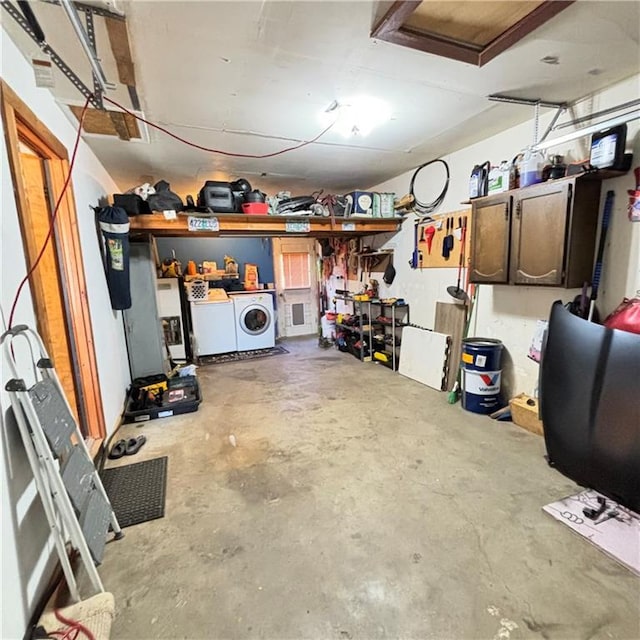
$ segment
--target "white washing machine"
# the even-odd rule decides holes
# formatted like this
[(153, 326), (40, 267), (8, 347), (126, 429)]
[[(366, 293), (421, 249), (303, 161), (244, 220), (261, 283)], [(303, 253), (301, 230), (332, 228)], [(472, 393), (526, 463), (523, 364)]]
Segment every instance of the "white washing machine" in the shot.
[(235, 311), (235, 322), (238, 351), (244, 351), (270, 348), (275, 346), (275, 322), (273, 298), (270, 293), (251, 292), (245, 293), (232, 294)]
[(225, 302), (215, 301), (191, 302), (191, 313), (193, 333), (195, 343), (194, 348), (194, 353), (199, 356), (233, 352), (237, 350), (236, 337), (234, 303), (230, 300)]

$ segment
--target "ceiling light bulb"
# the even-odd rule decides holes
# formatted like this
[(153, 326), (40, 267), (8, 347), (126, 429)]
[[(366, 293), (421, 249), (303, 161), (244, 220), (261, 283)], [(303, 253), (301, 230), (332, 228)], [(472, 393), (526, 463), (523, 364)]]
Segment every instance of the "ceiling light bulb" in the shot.
[(391, 112), (387, 103), (378, 98), (363, 96), (335, 100), (320, 115), (321, 121), (325, 127), (333, 124), (333, 129), (348, 138), (353, 136), (366, 137), (375, 128), (391, 119)]

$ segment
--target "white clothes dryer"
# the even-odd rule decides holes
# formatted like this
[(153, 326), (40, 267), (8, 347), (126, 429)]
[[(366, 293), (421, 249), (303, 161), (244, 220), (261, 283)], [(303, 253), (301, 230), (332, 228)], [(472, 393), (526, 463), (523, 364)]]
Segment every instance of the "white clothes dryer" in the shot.
[(275, 320), (273, 298), (270, 293), (251, 292), (247, 293), (230, 294), (233, 299), (235, 314), (235, 322), (238, 351), (245, 351), (257, 349), (267, 349), (275, 346)]

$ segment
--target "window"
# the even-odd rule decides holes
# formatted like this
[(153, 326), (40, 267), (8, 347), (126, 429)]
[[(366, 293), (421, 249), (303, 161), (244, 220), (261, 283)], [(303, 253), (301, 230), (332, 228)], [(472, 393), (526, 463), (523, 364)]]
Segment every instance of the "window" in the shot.
[(310, 270), (310, 261), (308, 252), (295, 252), (291, 253), (282, 253), (284, 289), (309, 289), (311, 285)]

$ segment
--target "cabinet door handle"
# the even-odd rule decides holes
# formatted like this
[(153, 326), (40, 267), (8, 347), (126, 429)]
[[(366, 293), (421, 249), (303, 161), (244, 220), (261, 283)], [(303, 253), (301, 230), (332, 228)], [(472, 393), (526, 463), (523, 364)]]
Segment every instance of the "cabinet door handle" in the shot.
[(493, 277), (501, 273), (502, 273), (503, 269), (501, 268), (490, 274), (484, 273), (480, 271), (476, 268), (473, 272), (483, 277)]
[(521, 201), (518, 201), (517, 205), (516, 206), (516, 211), (515, 211), (517, 219), (518, 218), (520, 218), (521, 212)]
[(529, 274), (522, 270), (523, 269), (518, 269), (518, 274), (530, 279), (534, 280), (549, 277), (553, 275), (557, 274), (557, 269), (553, 269), (544, 274), (536, 275)]

